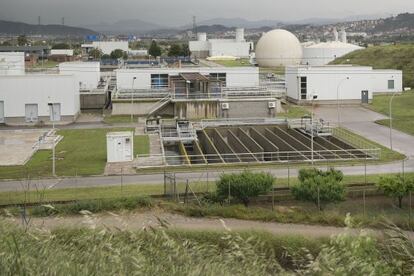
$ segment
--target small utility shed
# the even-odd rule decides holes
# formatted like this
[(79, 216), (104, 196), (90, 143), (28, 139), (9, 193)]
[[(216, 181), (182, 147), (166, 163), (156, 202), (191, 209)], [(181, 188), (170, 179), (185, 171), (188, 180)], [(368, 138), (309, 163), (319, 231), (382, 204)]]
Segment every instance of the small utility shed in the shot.
[(287, 93), (288, 99), (297, 103), (308, 103), (313, 95), (317, 95), (317, 102), (326, 104), (335, 103), (339, 100), (343, 103), (369, 103), (372, 99), (373, 93), (394, 93), (403, 91), (402, 79), (403, 73), (399, 70), (375, 70), (371, 67), (367, 66), (337, 65), (313, 66), (299, 65), (301, 66), (290, 66), (286, 67), (285, 73)]
[(122, 132), (108, 132), (106, 138), (107, 136), (107, 162), (124, 162), (133, 161), (134, 158), (133, 153), (134, 152), (133, 145), (133, 131), (124, 131)]

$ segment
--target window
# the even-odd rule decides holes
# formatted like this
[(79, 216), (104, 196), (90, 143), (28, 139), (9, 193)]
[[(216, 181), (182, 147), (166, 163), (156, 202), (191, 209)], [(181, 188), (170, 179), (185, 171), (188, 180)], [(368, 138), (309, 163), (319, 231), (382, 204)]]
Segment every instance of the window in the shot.
[(168, 83), (169, 75), (167, 74), (151, 74), (151, 88), (156, 89), (168, 88)]
[(226, 86), (226, 73), (210, 73), (209, 76), (210, 76), (210, 80), (214, 80), (223, 82), (222, 83), (222, 86)]
[(307, 77), (300, 77), (300, 99), (302, 100), (306, 100), (307, 98)]
[(388, 89), (394, 89), (395, 87), (395, 81), (393, 80), (388, 80)]

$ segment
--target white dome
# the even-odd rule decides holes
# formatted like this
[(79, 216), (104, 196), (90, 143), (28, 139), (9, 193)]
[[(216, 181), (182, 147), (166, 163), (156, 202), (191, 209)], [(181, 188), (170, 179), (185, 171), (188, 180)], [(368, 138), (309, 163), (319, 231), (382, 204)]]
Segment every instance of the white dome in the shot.
[(297, 65), (301, 63), (302, 57), (302, 47), (297, 37), (293, 34), (285, 30), (280, 29), (276, 29), (268, 32), (263, 35), (258, 42), (256, 48), (256, 60), (260, 67), (274, 67), (292, 65)]
[(334, 60), (343, 56), (356, 50), (363, 49), (362, 47), (355, 45), (338, 41), (333, 41), (331, 42), (325, 42), (316, 44), (303, 48), (303, 64), (314, 66), (324, 65), (328, 64)]

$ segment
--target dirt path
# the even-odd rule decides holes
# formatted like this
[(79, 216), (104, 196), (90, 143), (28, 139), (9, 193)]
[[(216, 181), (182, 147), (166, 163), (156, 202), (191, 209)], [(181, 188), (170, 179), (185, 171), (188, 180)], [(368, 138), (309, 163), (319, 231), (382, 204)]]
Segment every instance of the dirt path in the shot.
[[(50, 218), (33, 218), (30, 222), (32, 226), (45, 229), (51, 229), (63, 227), (72, 227), (76, 228), (83, 227), (91, 227), (95, 228), (106, 227), (113, 229), (132, 230), (140, 230), (147, 227), (156, 227), (160, 225), (159, 220), (169, 223), (169, 228), (175, 229), (196, 230), (224, 230), (226, 227), (232, 230), (241, 231), (255, 230), (256, 231), (264, 231), (279, 235), (299, 235), (313, 238), (328, 237), (332, 235), (336, 235), (347, 231), (353, 234), (359, 233), (359, 231), (354, 229), (350, 230), (345, 228), (325, 226), (294, 224), (286, 224), (270, 222), (249, 221), (236, 219), (198, 218), (185, 217), (181, 215), (168, 213), (160, 210), (155, 210), (141, 213), (107, 214), (92, 215), (91, 217), (83, 216), (75, 216)], [(373, 230), (367, 230), (375, 235), (380, 233)], [(15, 223), (21, 223), (16, 218)]]

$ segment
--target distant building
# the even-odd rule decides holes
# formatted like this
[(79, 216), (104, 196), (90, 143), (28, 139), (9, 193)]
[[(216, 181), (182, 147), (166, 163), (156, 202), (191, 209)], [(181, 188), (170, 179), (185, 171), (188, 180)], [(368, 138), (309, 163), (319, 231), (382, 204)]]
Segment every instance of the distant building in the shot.
[(61, 75), (73, 75), (77, 81), (81, 90), (88, 90), (97, 88), (100, 80), (100, 62), (65, 62), (59, 64), (59, 71)]
[(0, 76), (11, 75), (24, 75), (25, 73), (25, 54), (22, 52), (0, 52)]
[(83, 55), (88, 55), (90, 50), (93, 49), (97, 49), (101, 50), (103, 54), (107, 54), (108, 55), (114, 50), (119, 49), (123, 51), (128, 52), (129, 50), (129, 46), (128, 41), (93, 41), (92, 43), (88, 44), (82, 44), (81, 46)]
[(198, 41), (189, 41), (189, 48), (193, 56), (197, 58), (215, 57), (222, 56), (232, 56), (242, 58), (248, 58), (251, 51), (253, 51), (254, 46), (253, 42), (247, 42), (244, 37), (244, 29), (238, 28), (236, 31), (236, 35), (235, 39), (207, 39), (207, 33), (198, 33)]
[(308, 66), (303, 65), (299, 66), (288, 66), (285, 71), (286, 79), (287, 96), (289, 100), (298, 103), (309, 103), (314, 95), (318, 95), (316, 101), (319, 103), (334, 103), (338, 100), (347, 103), (369, 103), (372, 99), (374, 93), (391, 93), (402, 92), (403, 88), (402, 80), (403, 74), (401, 70), (375, 70), (371, 67), (367, 66), (336, 65), (318, 66)]
[(66, 62), (73, 61), (75, 60), (74, 51), (71, 49), (52, 49), (48, 58), (50, 60), (58, 62)]

